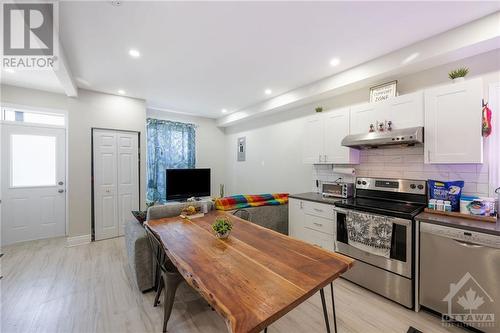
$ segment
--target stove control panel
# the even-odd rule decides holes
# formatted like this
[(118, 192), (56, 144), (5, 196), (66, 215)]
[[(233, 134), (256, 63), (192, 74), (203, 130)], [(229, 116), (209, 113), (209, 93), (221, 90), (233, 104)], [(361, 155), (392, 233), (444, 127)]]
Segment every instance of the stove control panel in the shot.
[(422, 195), (426, 195), (427, 191), (426, 181), (424, 180), (393, 179), (381, 178), (362, 178), (356, 178), (356, 189), (374, 190), (395, 192), (417, 194)]

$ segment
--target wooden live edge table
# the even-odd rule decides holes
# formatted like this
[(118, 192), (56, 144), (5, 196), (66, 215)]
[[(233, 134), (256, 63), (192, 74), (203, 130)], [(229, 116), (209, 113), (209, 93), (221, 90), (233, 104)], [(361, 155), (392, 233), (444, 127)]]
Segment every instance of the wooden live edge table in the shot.
[[(179, 217), (157, 219), (148, 221), (147, 225), (160, 239), (168, 256), (190, 286), (197, 290), (212, 307), (225, 319), (231, 333), (252, 333), (261, 331), (333, 281), (352, 266), (354, 259), (328, 251), (243, 220), (228, 213), (213, 211), (200, 218), (185, 220)], [(222, 240), (216, 238), (210, 226), (217, 215), (226, 215), (233, 224), (233, 229), (228, 239)], [(322, 292), (323, 308), (326, 315), (324, 296)]]

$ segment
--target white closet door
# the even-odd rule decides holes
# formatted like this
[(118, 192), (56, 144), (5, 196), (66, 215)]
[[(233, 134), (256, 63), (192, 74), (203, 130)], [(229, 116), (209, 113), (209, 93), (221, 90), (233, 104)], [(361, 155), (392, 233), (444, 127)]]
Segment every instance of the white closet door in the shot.
[(131, 213), (132, 210), (139, 210), (138, 185), (138, 133), (117, 132), (118, 164), (117, 162), (118, 171), (118, 207), (119, 229), (119, 235), (123, 235), (125, 224), (129, 221), (135, 219)]
[(138, 133), (107, 130), (94, 130), (93, 139), (94, 163), (94, 209), (95, 241), (119, 236), (123, 234), (125, 223), (134, 218), (130, 211), (139, 209), (138, 158)]

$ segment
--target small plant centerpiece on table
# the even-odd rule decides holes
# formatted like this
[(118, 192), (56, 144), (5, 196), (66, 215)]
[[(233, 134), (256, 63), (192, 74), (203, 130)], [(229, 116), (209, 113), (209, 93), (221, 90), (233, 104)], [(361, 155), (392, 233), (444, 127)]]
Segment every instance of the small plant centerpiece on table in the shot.
[(215, 218), (215, 221), (211, 226), (216, 235), (216, 237), (222, 239), (226, 239), (229, 235), (233, 226), (229, 219), (227, 217), (223, 216), (219, 216)]
[(450, 79), (454, 81), (455, 82), (459, 81), (463, 81), (465, 76), (469, 73), (469, 68), (465, 67), (460, 67), (460, 68), (450, 71), (448, 75)]

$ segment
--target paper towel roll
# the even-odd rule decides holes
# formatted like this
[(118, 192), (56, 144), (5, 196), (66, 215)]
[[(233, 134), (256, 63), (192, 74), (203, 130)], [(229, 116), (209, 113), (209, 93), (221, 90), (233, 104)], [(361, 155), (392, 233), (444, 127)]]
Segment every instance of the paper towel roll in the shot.
[(355, 176), (356, 172), (357, 171), (353, 168), (339, 167), (333, 166), (333, 173), (340, 174)]

